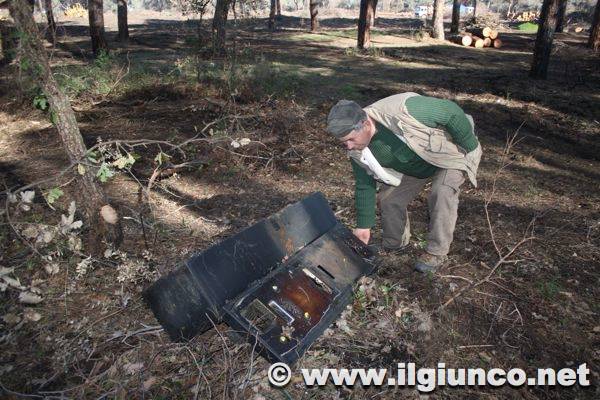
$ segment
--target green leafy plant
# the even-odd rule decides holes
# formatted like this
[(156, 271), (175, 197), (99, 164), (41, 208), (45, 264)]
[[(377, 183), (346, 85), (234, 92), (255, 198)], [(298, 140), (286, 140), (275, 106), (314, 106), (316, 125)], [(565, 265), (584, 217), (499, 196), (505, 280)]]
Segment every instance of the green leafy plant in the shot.
[(102, 183), (109, 181), (107, 180), (113, 176), (114, 176), (114, 172), (106, 162), (103, 162), (100, 166), (98, 170), (96, 175)]
[(112, 165), (118, 168), (119, 169), (123, 169), (131, 167), (135, 162), (136, 161), (135, 157), (131, 154), (128, 153), (126, 156), (122, 156), (112, 162)]
[(59, 188), (57, 187), (52, 189), (46, 193), (45, 198), (49, 205), (51, 205), (63, 195), (65, 193)]
[(159, 166), (166, 162), (170, 159), (170, 156), (163, 152), (159, 152), (155, 158), (154, 159), (154, 160)]
[(47, 98), (45, 94), (41, 93), (38, 93), (33, 99), (33, 107), (42, 111), (47, 111), (49, 107), (49, 103)]

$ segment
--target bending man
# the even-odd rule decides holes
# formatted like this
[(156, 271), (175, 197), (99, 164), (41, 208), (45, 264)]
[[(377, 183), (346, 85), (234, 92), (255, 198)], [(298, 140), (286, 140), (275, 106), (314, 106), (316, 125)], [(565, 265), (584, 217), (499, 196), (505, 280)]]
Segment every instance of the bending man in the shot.
[(354, 234), (365, 243), (369, 242), (372, 228), (375, 224), (376, 200), (380, 206), (383, 231), (383, 249), (389, 251), (395, 251), (409, 245), (410, 231), (407, 207), (430, 179), (433, 183), (428, 200), (430, 221), (426, 249), (416, 262), (415, 269), (420, 272), (434, 271), (446, 262), (456, 223), (460, 188), (466, 177), (476, 186), (476, 174), (482, 151), (474, 131), (474, 122), (455, 102), (409, 93), (402, 93), (385, 98), (363, 108), (353, 101), (341, 100), (330, 110), (326, 129), (344, 144), (351, 159), (355, 181), (355, 202), (357, 223)]

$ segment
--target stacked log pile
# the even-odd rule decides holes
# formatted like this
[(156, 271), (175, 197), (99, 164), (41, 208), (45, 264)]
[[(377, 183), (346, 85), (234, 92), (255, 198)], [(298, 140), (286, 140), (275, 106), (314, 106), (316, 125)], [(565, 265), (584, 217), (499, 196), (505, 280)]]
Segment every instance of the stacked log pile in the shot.
[(467, 28), (465, 32), (450, 37), (449, 40), (462, 46), (480, 48), (492, 47), (497, 49), (502, 47), (502, 41), (499, 37), (499, 34), (497, 30), (487, 26), (485, 27), (477, 27)]

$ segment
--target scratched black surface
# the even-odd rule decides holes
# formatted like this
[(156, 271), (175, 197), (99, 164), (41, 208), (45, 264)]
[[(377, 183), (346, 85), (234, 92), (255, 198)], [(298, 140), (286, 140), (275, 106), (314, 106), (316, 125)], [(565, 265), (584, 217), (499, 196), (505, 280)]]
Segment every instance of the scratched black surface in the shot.
[[(351, 232), (338, 222), (332, 229), (299, 251), (278, 268), (262, 279), (256, 282), (237, 297), (226, 304), (224, 319), (227, 324), (245, 335), (246, 339), (252, 344), (256, 343), (259, 351), (269, 360), (293, 364), (339, 315), (351, 301), (353, 284), (362, 276), (372, 273), (376, 267), (375, 254), (366, 246), (357, 240)], [(289, 315), (295, 319), (291, 322), (281, 317), (274, 319), (269, 327), (261, 330), (245, 317), (245, 308), (256, 300), (270, 308), (275, 315), (279, 314), (275, 307), (269, 307), (272, 300)], [(309, 319), (304, 317), (307, 312)]]
[(225, 302), (239, 295), (255, 281), (262, 278), (274, 269), (281, 265), (283, 261), (333, 228), (337, 221), (324, 196), (317, 192), (242, 231), (218, 244), (191, 256), (187, 262), (168, 275), (159, 279), (144, 292), (144, 297), (158, 320), (173, 340), (186, 340), (211, 328), (221, 320)]

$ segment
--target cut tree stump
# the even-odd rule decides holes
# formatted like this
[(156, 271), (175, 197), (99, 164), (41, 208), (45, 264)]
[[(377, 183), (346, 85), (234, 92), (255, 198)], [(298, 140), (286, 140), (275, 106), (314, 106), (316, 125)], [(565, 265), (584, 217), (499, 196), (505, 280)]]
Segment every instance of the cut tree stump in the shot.
[(471, 37), (473, 42), (472, 43), (473, 47), (478, 48), (483, 48), (484, 46), (484, 39), (483, 39), (480, 37), (473, 35)]
[(472, 42), (472, 39), (470, 35), (464, 34), (460, 34), (458, 35), (454, 35), (449, 37), (449, 40), (454, 43), (460, 44), (463, 46), (470, 46)]
[(492, 29), (488, 27), (483, 27), (485, 28), (470, 28), (466, 31), (481, 38), (491, 37), (490, 36)]

